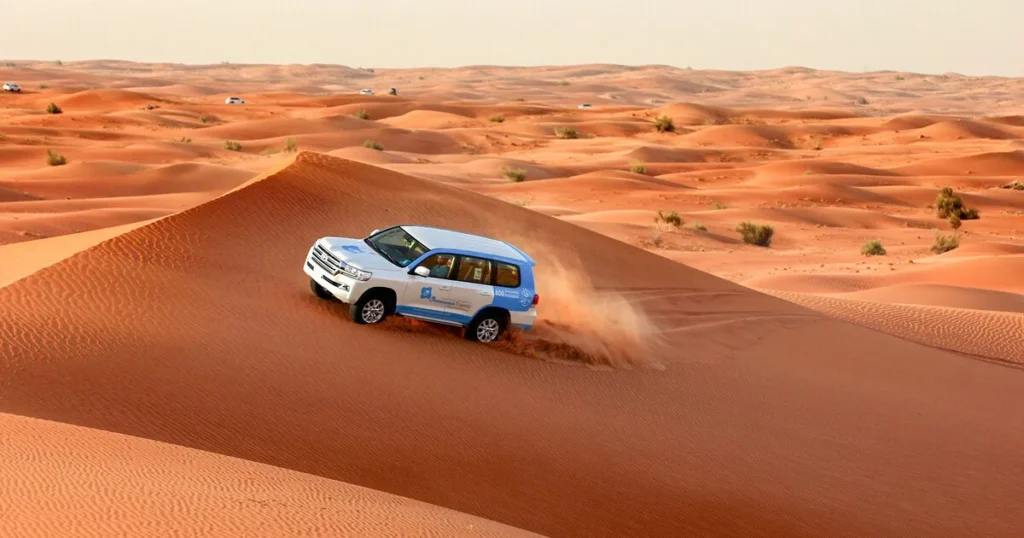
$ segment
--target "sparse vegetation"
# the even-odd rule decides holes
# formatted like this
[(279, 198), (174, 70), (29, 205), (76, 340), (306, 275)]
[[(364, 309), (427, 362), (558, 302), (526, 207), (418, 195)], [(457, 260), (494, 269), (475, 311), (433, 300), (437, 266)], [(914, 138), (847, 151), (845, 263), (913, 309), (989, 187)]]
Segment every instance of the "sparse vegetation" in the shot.
[(51, 102), (52, 103), (49, 103), (46, 109), (46, 112), (50, 114), (60, 114), (63, 112), (61, 108), (57, 105), (55, 103)]
[(703, 223), (699, 222), (695, 222), (691, 224), (691, 228), (692, 228), (699, 231), (707, 231), (708, 227)]
[(678, 228), (683, 225), (684, 221), (680, 215), (674, 210), (666, 214), (659, 210), (655, 219), (655, 223), (663, 222)]
[(671, 117), (665, 116), (659, 116), (655, 118), (654, 126), (657, 131), (662, 133), (667, 132), (674, 132), (675, 128), (674, 123)]
[(158, 106), (160, 105), (150, 103), (145, 106), (145, 110), (153, 110), (161, 107)]
[(367, 110), (363, 109), (362, 109), (352, 114), (356, 117), (363, 120), (369, 120), (370, 116)]
[(63, 65), (63, 62), (59, 59), (55, 61), (55, 63), (56, 65), (61, 66)]
[(901, 81), (905, 80), (905, 77), (901, 75), (897, 75), (893, 78), (897, 81)]
[(241, 151), (243, 146), (239, 143), (234, 141), (225, 141), (224, 148), (231, 151)]
[(210, 123), (208, 122), (212, 121), (210, 117), (208, 115), (204, 114), (199, 117), (200, 121), (205, 124), (206, 123)]
[(965, 207), (960, 196), (956, 195), (951, 187), (944, 187), (940, 192), (936, 200), (935, 205), (938, 217), (947, 219), (954, 215), (963, 220), (971, 220), (978, 219), (979, 215), (976, 208), (969, 208)]
[(505, 121), (505, 117), (502, 115), (494, 115), (489, 118), (490, 123), (491, 122), (496, 123), (502, 123)]
[(955, 232), (961, 227), (962, 223), (961, 219), (956, 215), (951, 215), (948, 220), (950, 227)]
[(861, 249), (861, 254), (867, 256), (885, 256), (887, 253), (880, 240), (871, 240), (864, 243)]
[(857, 99), (856, 102), (859, 105), (867, 105), (868, 103), (867, 99), (866, 98), (862, 96)]
[(561, 127), (555, 129), (555, 134), (558, 138), (563, 139), (574, 139), (578, 138), (578, 133), (574, 128), (568, 127)]
[(50, 87), (46, 84), (39, 84), (38, 87), (40, 89), (47, 89)]
[(637, 162), (632, 164), (630, 170), (632, 173), (644, 175), (646, 174), (646, 168), (644, 162)]
[(745, 243), (765, 247), (769, 247), (772, 241), (774, 234), (774, 228), (770, 225), (758, 225), (751, 222), (743, 222), (736, 227), (736, 231), (740, 233)]
[(712, 205), (712, 209), (717, 210), (722, 210), (727, 209), (727, 206), (719, 202), (713, 200)]
[(373, 149), (379, 151), (383, 151), (384, 149), (383, 145), (378, 142), (374, 140), (368, 140), (370, 139), (364, 141), (363, 146), (367, 148)]
[(823, 148), (823, 139), (818, 136), (812, 136), (810, 140), (813, 149), (819, 151)]
[(16, 64), (12, 62), (6, 62), (5, 65), (5, 67), (13, 68), (16, 67)]
[(293, 152), (297, 151), (297, 144), (294, 138), (288, 137), (285, 142), (285, 152)]
[(514, 182), (521, 182), (525, 180), (526, 176), (526, 171), (522, 169), (518, 168), (512, 168), (506, 167), (502, 169), (502, 174), (508, 179)]
[(47, 151), (47, 164), (50, 166), (59, 166), (64, 165), (68, 162), (65, 156), (57, 153), (51, 149)]
[(1024, 191), (1024, 181), (1016, 180), (1002, 186), (1001, 188), (1022, 191)]
[(516, 98), (512, 100), (515, 102), (525, 102), (525, 99), (523, 98)]
[(959, 244), (959, 236), (955, 233), (949, 236), (947, 236), (937, 232), (935, 240), (930, 250), (932, 252), (936, 254), (941, 254), (958, 248)]
[(182, 137), (180, 140), (180, 142), (187, 143), (191, 143), (192, 141), (192, 139), (188, 137)]

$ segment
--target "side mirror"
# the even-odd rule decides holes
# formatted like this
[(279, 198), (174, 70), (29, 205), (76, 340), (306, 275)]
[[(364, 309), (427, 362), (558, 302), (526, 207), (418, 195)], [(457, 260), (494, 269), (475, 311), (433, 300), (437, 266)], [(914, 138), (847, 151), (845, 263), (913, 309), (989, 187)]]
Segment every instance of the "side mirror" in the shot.
[(427, 268), (423, 266), (419, 266), (414, 269), (414, 273), (417, 275), (424, 277), (428, 277), (430, 274), (430, 270)]

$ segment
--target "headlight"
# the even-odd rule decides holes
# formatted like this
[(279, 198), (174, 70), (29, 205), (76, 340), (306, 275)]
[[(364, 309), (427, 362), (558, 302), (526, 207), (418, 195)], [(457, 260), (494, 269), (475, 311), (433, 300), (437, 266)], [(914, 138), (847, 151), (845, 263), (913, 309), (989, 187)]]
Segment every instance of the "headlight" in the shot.
[(340, 273), (351, 278), (362, 281), (366, 281), (370, 279), (372, 275), (372, 273), (353, 267), (344, 262), (340, 262)]

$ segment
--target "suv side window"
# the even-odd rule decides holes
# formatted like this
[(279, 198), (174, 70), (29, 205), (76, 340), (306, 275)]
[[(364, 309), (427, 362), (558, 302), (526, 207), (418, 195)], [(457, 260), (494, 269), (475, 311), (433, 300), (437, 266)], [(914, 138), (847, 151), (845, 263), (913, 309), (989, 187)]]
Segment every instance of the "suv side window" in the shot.
[(518, 288), (521, 281), (519, 266), (501, 262), (496, 262), (496, 268), (495, 285), (497, 286), (513, 288)]
[(493, 264), (490, 260), (467, 256), (462, 256), (460, 260), (458, 272), (456, 279), (463, 282), (487, 285), (491, 285)]
[(430, 256), (418, 265), (430, 269), (430, 277), (444, 279), (448, 279), (455, 262), (455, 256), (451, 254), (439, 253)]

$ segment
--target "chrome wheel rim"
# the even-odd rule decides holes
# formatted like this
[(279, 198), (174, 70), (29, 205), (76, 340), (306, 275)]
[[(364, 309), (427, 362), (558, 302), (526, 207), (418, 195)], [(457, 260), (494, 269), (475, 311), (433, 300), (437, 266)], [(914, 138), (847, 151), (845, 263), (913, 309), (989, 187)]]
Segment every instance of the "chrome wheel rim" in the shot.
[(477, 339), (482, 342), (491, 342), (497, 337), (499, 330), (499, 325), (497, 321), (491, 318), (489, 318), (482, 321), (478, 326), (476, 331)]
[(363, 321), (369, 324), (376, 323), (380, 321), (384, 314), (384, 303), (378, 299), (372, 299), (365, 304), (361, 314)]

